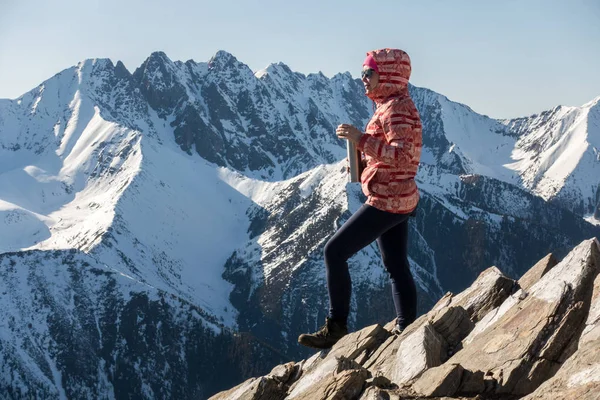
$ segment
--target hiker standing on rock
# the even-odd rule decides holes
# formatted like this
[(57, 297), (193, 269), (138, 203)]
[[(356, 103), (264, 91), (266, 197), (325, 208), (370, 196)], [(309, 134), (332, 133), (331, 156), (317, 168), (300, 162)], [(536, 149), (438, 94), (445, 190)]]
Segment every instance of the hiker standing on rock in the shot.
[(351, 295), (351, 282), (347, 261), (353, 255), (376, 240), (380, 250), (383, 263), (390, 275), (392, 294), (397, 315), (394, 333), (398, 334), (416, 319), (416, 308), (417, 300), (416, 287), (410, 271), (407, 253), (408, 243), (408, 218), (416, 209), (419, 199), (419, 193), (414, 179), (418, 168), (422, 145), (422, 126), (418, 112), (409, 94), (408, 83), (411, 71), (410, 57), (402, 50), (386, 48), (369, 52), (363, 64), (362, 79), (368, 97), (376, 103), (376, 109), (364, 133), (352, 125), (344, 124), (338, 126), (336, 132), (337, 136), (355, 143), (358, 149), (364, 153), (367, 165), (361, 176), (361, 187), (368, 200), (334, 235), (325, 246), (324, 253), (330, 308), (325, 325), (316, 333), (299, 335), (298, 342), (303, 345), (320, 349), (330, 348), (342, 337), (348, 333), (347, 326)]

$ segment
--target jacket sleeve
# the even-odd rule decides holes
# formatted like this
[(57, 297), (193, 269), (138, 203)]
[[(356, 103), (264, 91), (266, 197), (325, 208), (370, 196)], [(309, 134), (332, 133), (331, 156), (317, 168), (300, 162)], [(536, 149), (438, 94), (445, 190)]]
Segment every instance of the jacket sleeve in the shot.
[(383, 163), (397, 167), (411, 163), (415, 157), (415, 144), (417, 133), (420, 132), (421, 126), (420, 119), (406, 112), (390, 110), (380, 117), (379, 121), (384, 133), (386, 139), (385, 141), (368, 134), (364, 134), (357, 146), (361, 150), (366, 154)]

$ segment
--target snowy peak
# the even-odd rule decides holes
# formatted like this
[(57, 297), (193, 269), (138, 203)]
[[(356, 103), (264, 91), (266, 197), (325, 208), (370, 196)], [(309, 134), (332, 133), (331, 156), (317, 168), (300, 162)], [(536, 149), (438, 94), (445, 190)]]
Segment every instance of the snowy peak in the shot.
[(346, 72), (342, 73), (336, 73), (331, 79), (334, 81), (344, 81), (342, 82), (354, 81), (354, 79), (351, 74), (350, 72)]
[[(278, 75), (282, 76), (291, 75), (295, 74), (287, 65), (281, 62), (276, 63), (271, 63), (265, 68), (256, 72), (257, 77), (261, 77), (269, 74), (274, 75)], [(305, 76), (303, 74), (297, 73), (303, 77)]]
[(179, 101), (186, 98), (186, 92), (177, 75), (177, 66), (162, 52), (154, 52), (133, 74), (133, 81), (135, 86), (139, 88), (151, 107), (162, 117), (165, 117), (172, 112), (175, 105)]
[(115, 68), (115, 73), (117, 77), (122, 78), (131, 78), (132, 76), (131, 72), (127, 69), (123, 63), (119, 60), (116, 65)]
[(560, 106), (546, 112), (526, 118), (504, 121), (505, 125), (519, 137), (511, 155), (512, 161), (507, 166), (519, 174), (524, 187), (547, 200), (556, 201), (566, 208), (580, 215), (594, 214), (598, 203), (600, 164), (597, 154), (597, 150), (600, 144), (600, 129), (598, 129), (598, 98), (581, 107), (570, 107)]
[(598, 106), (600, 103), (600, 96), (598, 96), (596, 97), (587, 103), (582, 106), (584, 108), (589, 108), (598, 107)]
[(135, 83), (142, 88), (158, 90), (167, 90), (178, 84), (178, 81), (176, 72), (177, 68), (174, 62), (169, 59), (164, 52), (154, 52), (143, 62), (141, 66), (136, 69), (133, 75)]
[(246, 70), (251, 72), (250, 68), (245, 64), (241, 62), (233, 55), (223, 50), (220, 50), (209, 60), (208, 65), (209, 70), (219, 72), (226, 70)]
[[(142, 70), (144, 75), (149, 77), (155, 75), (159, 73), (167, 73), (174, 68), (174, 62), (162, 51), (157, 51), (150, 54), (150, 55), (135, 72), (139, 74), (138, 70)], [(164, 75), (159, 75), (155, 78), (162, 78)]]
[(264, 69), (258, 71), (254, 74), (260, 81), (264, 83), (267, 88), (272, 95), (284, 97), (291, 95), (295, 95), (299, 96), (303, 91), (306, 78), (304, 74), (294, 72), (285, 64), (280, 62), (271, 64)]
[(587, 137), (591, 145), (595, 147), (596, 149), (600, 149), (600, 96), (584, 106), (587, 110), (588, 137)]
[(87, 59), (78, 63), (77, 68), (81, 71), (87, 71), (91, 74), (97, 73), (105, 69), (114, 69), (115, 67), (111, 59), (105, 58), (96, 58), (94, 59)]
[(177, 68), (173, 62), (166, 54), (161, 51), (158, 51), (153, 53), (143, 62), (141, 66), (137, 68), (133, 74), (136, 83), (142, 87), (146, 87), (150, 86), (164, 88), (169, 88), (173, 86), (177, 80), (175, 72)]
[(320, 71), (316, 73), (311, 73), (307, 75), (307, 79), (310, 81), (317, 82), (321, 82), (323, 83), (329, 81), (329, 78), (328, 78)]
[(256, 91), (258, 82), (253, 72), (247, 65), (239, 61), (231, 54), (221, 50), (215, 54), (208, 63), (208, 71), (209, 75), (208, 80), (218, 86), (220, 90), (234, 101), (239, 93)]

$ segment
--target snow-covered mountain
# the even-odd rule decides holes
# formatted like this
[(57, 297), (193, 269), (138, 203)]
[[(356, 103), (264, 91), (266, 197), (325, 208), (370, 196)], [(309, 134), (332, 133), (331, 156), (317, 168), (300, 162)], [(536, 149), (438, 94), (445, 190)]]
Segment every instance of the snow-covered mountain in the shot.
[(547, 200), (555, 202), (576, 213), (585, 215), (591, 221), (600, 219), (600, 96), (580, 107), (564, 107), (560, 106), (536, 116), (502, 122), (519, 137), (511, 156), (514, 162), (507, 166), (520, 174), (524, 187)]
[[(443, 142), (442, 149), (458, 155), (463, 172), (483, 175), (517, 185), (532, 193), (584, 217), (597, 224), (600, 214), (600, 96), (580, 107), (568, 107), (560, 106), (537, 115), (509, 120), (496, 120), (476, 114), (467, 106), (452, 102), (442, 95), (434, 95), (435, 111), (439, 113), (445, 139), (450, 143)], [(431, 99), (423, 99), (417, 93), (421, 112), (431, 104)]]
[[(321, 250), (330, 235), (363, 201), (358, 185), (346, 183), (344, 143), (334, 136), (335, 125), (345, 121), (364, 127), (372, 111), (359, 82), (347, 73), (328, 78), (320, 74), (297, 74), (280, 62), (255, 73), (229, 53), (220, 50), (208, 63), (173, 62), (162, 52), (153, 53), (132, 75), (123, 64), (100, 59), (85, 61), (54, 76), (16, 100), (0, 100), (0, 346), (0, 390), (17, 397), (72, 398), (83, 397), (204, 398), (276, 363), (306, 354), (296, 343), (296, 335), (321, 323), (327, 306)], [(469, 286), (479, 272), (493, 264), (515, 278), (548, 251), (563, 254), (581, 240), (599, 234), (599, 228), (583, 219), (597, 223), (599, 198), (600, 139), (598, 99), (579, 108), (558, 108), (542, 115), (508, 121), (492, 120), (429, 90), (410, 87), (424, 124), (423, 164), (418, 176), (422, 199), (417, 217), (411, 221), (411, 266), (419, 286), (421, 312), (425, 311), (447, 290), (457, 291)], [(351, 325), (389, 321), (394, 313), (386, 278), (375, 247), (371, 245), (350, 261), (355, 292)]]

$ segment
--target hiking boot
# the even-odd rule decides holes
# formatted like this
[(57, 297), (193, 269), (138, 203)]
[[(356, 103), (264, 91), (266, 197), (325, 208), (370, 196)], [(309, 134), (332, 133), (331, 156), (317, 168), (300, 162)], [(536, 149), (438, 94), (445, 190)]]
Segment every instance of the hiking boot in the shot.
[(405, 321), (400, 319), (401, 318), (396, 318), (394, 327), (391, 331), (392, 334), (397, 336), (401, 334), (407, 327), (411, 323), (407, 324), (406, 325)]
[(348, 333), (346, 324), (342, 324), (327, 317), (325, 325), (318, 331), (312, 334), (301, 334), (298, 338), (298, 343), (308, 347), (319, 349), (329, 349), (343, 337)]
[(391, 332), (392, 334), (397, 336), (401, 334), (404, 330), (397, 322)]

